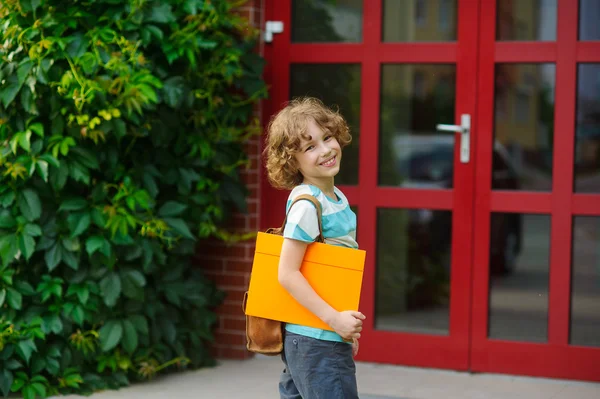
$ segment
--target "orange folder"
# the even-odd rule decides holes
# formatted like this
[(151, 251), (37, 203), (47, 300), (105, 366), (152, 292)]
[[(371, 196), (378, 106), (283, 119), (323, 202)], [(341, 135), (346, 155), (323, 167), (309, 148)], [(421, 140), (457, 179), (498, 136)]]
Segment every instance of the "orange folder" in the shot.
[[(246, 314), (284, 322), (303, 325), (328, 330), (332, 329), (294, 299), (280, 284), (278, 280), (278, 268), (281, 249), (284, 238), (278, 235), (259, 232), (257, 237), (255, 253), (248, 293), (248, 297), (246, 305)], [(320, 297), (338, 311), (351, 310), (358, 311), (366, 251), (320, 243), (316, 242), (308, 245), (300, 270), (309, 283)]]

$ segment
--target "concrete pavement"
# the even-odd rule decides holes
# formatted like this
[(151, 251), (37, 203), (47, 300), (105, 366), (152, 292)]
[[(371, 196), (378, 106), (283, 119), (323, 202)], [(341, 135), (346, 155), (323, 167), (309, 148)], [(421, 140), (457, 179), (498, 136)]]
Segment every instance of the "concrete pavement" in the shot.
[[(447, 371), (364, 363), (357, 363), (357, 374), (361, 399), (540, 399), (600, 399), (600, 384), (570, 381), (488, 374), (472, 374)], [(162, 377), (143, 384), (139, 384), (117, 391), (107, 391), (94, 394), (92, 399), (198, 399), (229, 398), (262, 399), (278, 398), (277, 385), (281, 364), (280, 358), (258, 356), (253, 359), (244, 361), (222, 360), (217, 367), (182, 373)], [(73, 399), (82, 399), (83, 397), (72, 395), (62, 398)]]

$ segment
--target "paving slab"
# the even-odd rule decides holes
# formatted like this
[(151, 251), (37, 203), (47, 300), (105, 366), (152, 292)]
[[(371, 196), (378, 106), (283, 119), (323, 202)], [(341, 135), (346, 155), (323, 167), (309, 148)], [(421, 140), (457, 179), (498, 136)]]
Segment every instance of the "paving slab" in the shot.
[[(478, 374), (357, 362), (357, 377), (361, 399), (564, 399), (600, 399), (600, 384), (563, 380), (491, 374)], [(277, 383), (282, 364), (279, 358), (275, 357), (258, 356), (253, 359), (243, 361), (221, 360), (216, 367), (164, 376), (142, 384), (138, 384), (116, 391), (105, 391), (94, 394), (92, 399), (173, 399), (226, 398), (263, 399), (278, 398)], [(61, 398), (70, 399), (82, 399), (82, 396), (70, 395)]]

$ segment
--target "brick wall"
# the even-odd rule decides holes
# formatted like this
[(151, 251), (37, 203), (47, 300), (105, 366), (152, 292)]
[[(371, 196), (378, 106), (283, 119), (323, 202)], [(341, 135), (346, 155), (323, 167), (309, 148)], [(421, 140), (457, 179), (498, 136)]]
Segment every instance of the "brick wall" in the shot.
[[(203, 269), (208, 277), (213, 279), (219, 288), (226, 293), (226, 297), (222, 305), (216, 311), (219, 319), (215, 332), (215, 342), (212, 349), (214, 356), (221, 358), (230, 358), (245, 359), (253, 355), (245, 349), (245, 319), (241, 306), (244, 293), (248, 286), (254, 250), (254, 241), (246, 242), (228, 246), (222, 242), (212, 241), (203, 242), (195, 257), (197, 265)], [(232, 230), (242, 232), (257, 231), (259, 226), (260, 190), (259, 180), (260, 158), (260, 137), (255, 137), (246, 144), (246, 151), (251, 162), (250, 168), (242, 172), (243, 179), (249, 189), (248, 206), (248, 213), (235, 215), (230, 226)], [(257, 27), (261, 27), (262, 7), (262, 0), (250, 0), (238, 11)], [(260, 117), (260, 105), (256, 110), (256, 117)], [(257, 52), (261, 51), (259, 46)]]

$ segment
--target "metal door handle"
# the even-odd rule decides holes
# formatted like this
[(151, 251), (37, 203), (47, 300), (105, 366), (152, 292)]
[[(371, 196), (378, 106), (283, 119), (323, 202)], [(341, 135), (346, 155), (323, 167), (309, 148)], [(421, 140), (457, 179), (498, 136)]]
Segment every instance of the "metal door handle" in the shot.
[(437, 124), (436, 129), (440, 131), (445, 131), (461, 133), (460, 144), (460, 161), (463, 163), (468, 163), (470, 159), (470, 139), (471, 119), (469, 114), (461, 114), (461, 125)]

